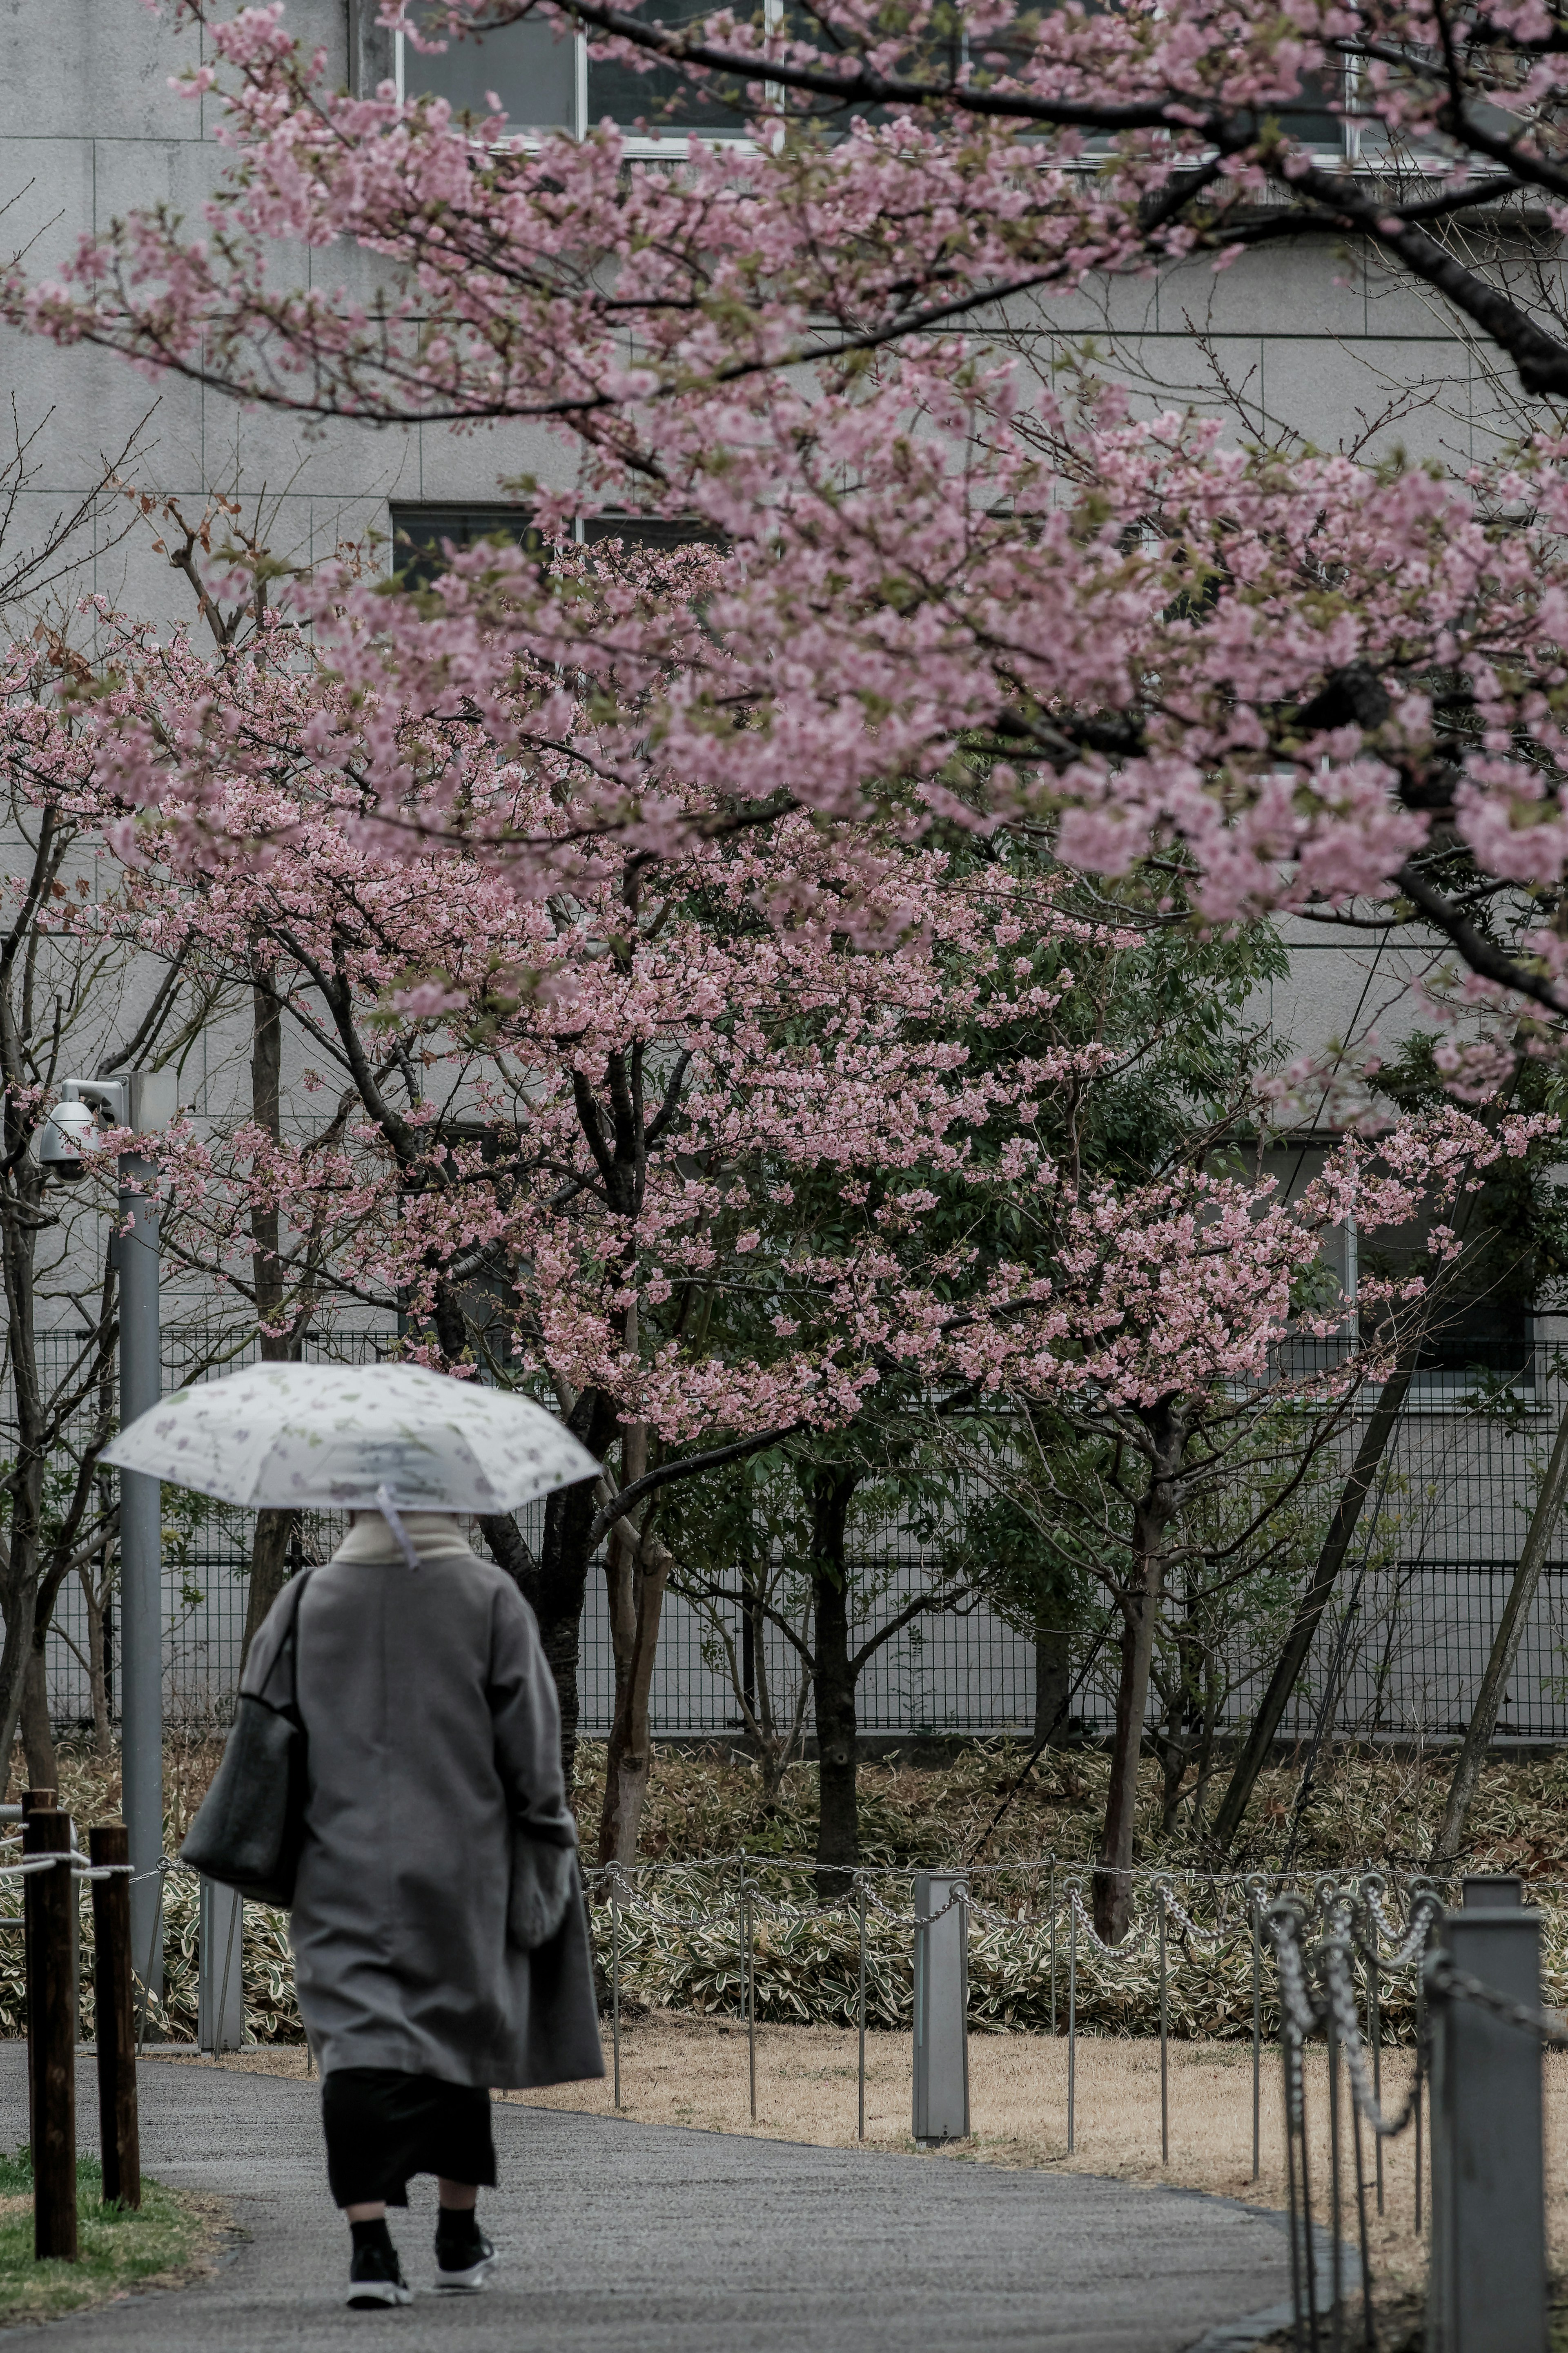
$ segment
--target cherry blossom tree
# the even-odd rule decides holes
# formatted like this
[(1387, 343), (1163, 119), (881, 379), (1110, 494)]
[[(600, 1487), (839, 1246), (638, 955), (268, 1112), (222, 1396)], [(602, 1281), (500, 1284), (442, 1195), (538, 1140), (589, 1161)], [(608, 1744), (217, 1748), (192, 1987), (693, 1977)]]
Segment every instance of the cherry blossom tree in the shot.
[[(803, 1429), (843, 1426), (893, 1366), (949, 1378), (947, 1327), (968, 1329), (974, 1253), (960, 1235), (921, 1246), (924, 1180), (944, 1176), (984, 1197), (1033, 1158), (1029, 1134), (1041, 1098), (1094, 1066), (1101, 1050), (1056, 1045), (977, 1075), (955, 1029), (1050, 1010), (1060, 987), (1037, 985), (1026, 946), (1043, 933), (1059, 948), (1097, 928), (1060, 913), (1056, 884), (998, 871), (955, 888), (943, 855), (910, 847), (876, 875), (854, 846), (785, 817), (658, 861), (624, 849), (570, 890), (523, 900), (496, 868), (447, 856), (390, 856), (357, 838), (353, 811), (245, 780), (250, 760), (302, 776), (353, 690), (300, 656), (288, 632), (258, 627), (243, 645), (221, 632), (217, 657), (126, 633), (119, 648), (106, 774), (112, 786), (132, 715), (171, 744), (226, 737), (233, 777), (220, 823), (192, 836), (171, 807), (160, 825), (120, 830), (135, 869), (138, 945), (262, 990), (308, 1043), (327, 1114), (303, 1139), (263, 1122), (169, 1148), (171, 1252), (234, 1283), (274, 1337), (289, 1344), (337, 1297), (397, 1304), (416, 1352), (450, 1366), (541, 1385), (607, 1467), (600, 1496), (572, 1491), (551, 1504), (537, 1559), (510, 1521), (486, 1530), (538, 1608), (572, 1736), (579, 1625), (590, 1555), (606, 1533), (619, 1696), (604, 1836), (608, 1851), (629, 1852), (647, 1774), (647, 1685), (668, 1564), (647, 1507), (663, 1487)], [(443, 723), (444, 757), (466, 768), (465, 797), (531, 826), (548, 821), (542, 787), (500, 760), (488, 725)], [(999, 1120), (1013, 1135), (1005, 1164), (967, 1167), (972, 1131)], [(258, 1223), (267, 1229), (268, 1295), (256, 1280)], [(221, 850), (261, 837), (274, 845), (261, 860)], [(794, 1198), (807, 1178), (822, 1197), (804, 1219)], [(404, 740), (427, 736), (423, 714), (400, 713)]]
[[(1353, 1198), (1362, 1232), (1447, 1206), (1501, 1154), (1524, 1150), (1536, 1122), (1481, 1123), (1454, 1107), (1346, 1144), (1314, 1187), (1287, 1205), (1254, 1176), (1216, 1172), (1209, 1147), (1154, 1181), (1115, 1187), (1044, 1148), (1041, 1115), (1116, 1055), (1054, 1027), (1075, 938), (1091, 960), (1116, 934), (1068, 911), (1057, 876), (1000, 860), (956, 874), (946, 852), (910, 841), (898, 854), (789, 813), (737, 829), (694, 791), (667, 852), (604, 839), (567, 884), (525, 898), (502, 864), (439, 849), (389, 854), (319, 754), (353, 726), (432, 757), (428, 712), (371, 707), (342, 669), (305, 660), (287, 632), (266, 627), (224, 660), (127, 632), (106, 697), (105, 774), (112, 784), (138, 713), (214, 776), (201, 828), (175, 804), (118, 834), (137, 864), (137, 942), (171, 957), (200, 951), (265, 984), (320, 1057), (331, 1115), (304, 1140), (252, 1124), (220, 1141), (176, 1134), (164, 1149), (176, 1251), (248, 1281), (258, 1210), (276, 1219), (280, 1319), (320, 1313), (327, 1293), (399, 1305), (418, 1356), (543, 1387), (605, 1465), (602, 1487), (554, 1499), (537, 1556), (510, 1523), (486, 1530), (537, 1605), (571, 1733), (579, 1623), (592, 1552), (609, 1532), (620, 1694), (602, 1845), (630, 1852), (647, 1774), (647, 1687), (668, 1565), (649, 1509), (663, 1488), (802, 1432), (841, 1432), (889, 1389), (965, 1406), (1047, 1403), (1115, 1434), (1142, 1472), (1132, 1501), (1131, 1567), (1113, 1583), (1122, 1630), (1111, 1804), (1101, 1856), (1100, 1919), (1120, 1934), (1131, 1849), (1131, 1800), (1173, 1518), (1240, 1389), (1282, 1403), (1269, 1353), (1301, 1320), (1296, 1291)], [(441, 756), (465, 805), (542, 837), (576, 812), (508, 756), (501, 711), (538, 698), (508, 643), (505, 688), (440, 723)], [(823, 1805), (834, 1870), (852, 1860), (825, 1740)], [(966, 1037), (1033, 1026), (1034, 1050), (980, 1060)], [(1329, 1401), (1379, 1368), (1355, 1354), (1306, 1388)], [(816, 1626), (818, 1697), (842, 1697)], [(228, 797), (216, 796), (218, 742), (229, 745)], [(291, 792), (256, 781), (260, 750)], [(1008, 1244), (986, 1222), (1003, 1200)], [(578, 753), (595, 720), (572, 719)]]
[[(1446, 239), (1450, 218), (1561, 193), (1554, 19), (1546, 14), (1190, 5), (1014, 18), (986, 6), (881, 16), (834, 0), (767, 31), (724, 16), (679, 28), (598, 4), (577, 14), (617, 56), (729, 83), (757, 131), (750, 144), (696, 142), (677, 171), (626, 162), (617, 135), (509, 142), (503, 123), (455, 123), (445, 103), (333, 92), (274, 5), (218, 20), (195, 0), (206, 47), (191, 93), (222, 97), (234, 165), (196, 230), (155, 213), (95, 234), (60, 280), (11, 288), (14, 313), (67, 342), (85, 336), (294, 413), (453, 424), (547, 418), (564, 436), (572, 491), (536, 498), (546, 530), (572, 512), (627, 506), (692, 519), (724, 541), (699, 614), (688, 583), (631, 588), (610, 621), (569, 567), (477, 560), (405, 610), (325, 574), (305, 607), (332, 660), (368, 694), (442, 717), (468, 702), (521, 765), (573, 794), (574, 825), (525, 828), (497, 813), (484, 853), (546, 882), (611, 832), (660, 853), (693, 821), (689, 789), (727, 803), (731, 823), (795, 806), (859, 824), (878, 809), (1046, 831), (1083, 869), (1142, 878), (1156, 903), (1173, 876), (1215, 923), (1280, 907), (1330, 920), (1432, 925), (1463, 970), (1450, 1075), (1469, 1089), (1492, 1084), (1518, 1048), (1556, 1042), (1564, 987), (1554, 913), (1564, 859), (1559, 778), (1564, 601), (1562, 449), (1551, 415), (1515, 459), (1456, 479), (1218, 447), (1213, 431), (1175, 417), (1129, 426), (1108, 396), (1065, 407), (984, 336), (986, 306), (1048, 301), (1100, 275), (1240, 250), (1305, 227), (1344, 229), (1428, 280), (1545, 396), (1568, 384), (1561, 333), (1513, 274), (1469, 267)], [(361, 820), (389, 846), (414, 828), (479, 842), (439, 749), (324, 723), (317, 765), (352, 780)], [(359, 243), (389, 274), (378, 302), (279, 283), (277, 245)], [(205, 800), (200, 727), (193, 743), (128, 744), (121, 783), (131, 798)], [(1360, 137), (1378, 180), (1325, 169), (1299, 116), (1303, 106)], [(532, 669), (534, 703), (497, 710), (496, 629)], [(547, 0), (452, 0), (445, 30), (509, 22)], [(594, 680), (592, 742), (567, 732), (564, 673)]]

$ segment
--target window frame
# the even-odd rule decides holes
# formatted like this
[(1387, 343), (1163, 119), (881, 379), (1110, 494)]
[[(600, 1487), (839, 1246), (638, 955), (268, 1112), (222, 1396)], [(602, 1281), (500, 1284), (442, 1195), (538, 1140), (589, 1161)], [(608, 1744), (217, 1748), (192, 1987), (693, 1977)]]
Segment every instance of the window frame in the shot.
[[(689, 156), (693, 141), (704, 145), (720, 145), (744, 153), (756, 153), (756, 142), (747, 135), (714, 128), (680, 130), (673, 127), (662, 133), (640, 133), (618, 124), (625, 153), (631, 159), (678, 162)], [(586, 32), (580, 26), (574, 32), (574, 122), (564, 127), (567, 136), (581, 143), (591, 127), (588, 117), (588, 85), (589, 63)], [(399, 30), (394, 37), (393, 76), (399, 107), (406, 104), (406, 36)], [(526, 149), (540, 146), (551, 132), (538, 126), (521, 125), (508, 135), (507, 144), (520, 143)], [(770, 19), (781, 0), (766, 0)]]

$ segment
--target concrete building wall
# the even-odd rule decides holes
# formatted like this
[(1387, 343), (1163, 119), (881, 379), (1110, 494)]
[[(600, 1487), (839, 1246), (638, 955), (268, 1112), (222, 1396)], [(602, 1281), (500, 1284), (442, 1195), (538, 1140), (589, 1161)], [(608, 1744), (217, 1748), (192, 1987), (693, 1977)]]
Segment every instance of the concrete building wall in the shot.
[[(1404, 445), (1413, 456), (1468, 459), (1510, 419), (1476, 355), (1426, 295), (1361, 265), (1326, 240), (1305, 240), (1245, 259), (1223, 273), (1194, 266), (1151, 281), (1127, 280), (1050, 307), (1022, 331), (1047, 354), (1064, 342), (1094, 335), (1147, 406), (1184, 401), (1304, 435), (1320, 447)], [(457, 435), (445, 427), (380, 430), (342, 424), (307, 434), (288, 417), (248, 410), (192, 384), (148, 381), (109, 353), (66, 350), (7, 331), (0, 338), (0, 362), (30, 449), (31, 479), (16, 519), (17, 533), (39, 534), (132, 443), (124, 471), (138, 486), (198, 504), (210, 490), (275, 503), (274, 546), (281, 556), (309, 562), (386, 524), (387, 503), (494, 500), (500, 479), (530, 470), (561, 482), (570, 456), (542, 429), (512, 427)], [(223, 167), (211, 97), (193, 102), (169, 83), (202, 56), (202, 35), (129, 0), (0, 0), (0, 238), (25, 249), (30, 270), (47, 272), (68, 258), (79, 236), (138, 207), (163, 204), (194, 220)], [(143, 527), (115, 542), (124, 512), (110, 501), (81, 544), (81, 583), (159, 620), (184, 617), (187, 606)], [(392, 38), (374, 25), (374, 0), (292, 0), (288, 24), (326, 51), (331, 73), (365, 90), (399, 72)], [(526, 71), (502, 53), (496, 77), (519, 110), (552, 114), (562, 60), (535, 58)], [(363, 258), (334, 251), (279, 256), (279, 277), (358, 285)], [(478, 71), (466, 58), (422, 61), (413, 52), (405, 74), (411, 85)], [(579, 111), (592, 107), (599, 87), (583, 70)]]

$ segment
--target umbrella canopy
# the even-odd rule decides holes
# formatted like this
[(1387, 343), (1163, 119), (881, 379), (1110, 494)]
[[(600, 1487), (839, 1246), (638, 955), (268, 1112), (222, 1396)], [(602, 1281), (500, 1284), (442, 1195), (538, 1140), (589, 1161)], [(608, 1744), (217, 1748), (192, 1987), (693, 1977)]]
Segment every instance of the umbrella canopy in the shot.
[(405, 1510), (508, 1513), (551, 1491), (599, 1473), (600, 1465), (547, 1411), (519, 1397), (413, 1366), (268, 1364), (179, 1391), (139, 1417), (105, 1451), (103, 1461), (247, 1507), (380, 1508), (385, 1497)]

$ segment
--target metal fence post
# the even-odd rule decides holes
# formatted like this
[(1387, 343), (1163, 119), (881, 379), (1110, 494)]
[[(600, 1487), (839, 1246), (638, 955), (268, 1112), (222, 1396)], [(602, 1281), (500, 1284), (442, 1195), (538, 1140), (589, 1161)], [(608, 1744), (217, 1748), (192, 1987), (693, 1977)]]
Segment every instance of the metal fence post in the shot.
[(1495, 1884), (1476, 1891), (1490, 1900), (1448, 1915), (1438, 1930), (1439, 1952), (1428, 1957), (1425, 1975), (1435, 2042), (1431, 2094), (1431, 2255), (1426, 2340), (1428, 2353), (1545, 2353), (1547, 2327), (1542, 2049), (1535, 2033), (1461, 1996), (1444, 1991), (1438, 1970), (1441, 1957), (1510, 2000), (1536, 2009), (1540, 2002), (1540, 1913), (1506, 1902)]
[[(77, 2260), (75, 2078), (76, 2015), (69, 1966), (71, 1910), (78, 1899), (75, 1873), (67, 1859), (26, 1878), (29, 2069), (36, 2102), (32, 2137), (36, 2259)], [(24, 1829), (24, 1855), (69, 1857), (70, 1822), (62, 1813), (39, 1808), (27, 1814)]]
[[(143, 1999), (163, 2000), (162, 1883), (153, 1876), (163, 1852), (163, 1632), (160, 1482), (143, 1473), (120, 1473), (121, 1643), (123, 1805), (136, 1883), (131, 1890), (133, 1951), (148, 1970)], [(122, 1425), (158, 1403), (162, 1388), (159, 1292), (159, 1218), (156, 1164), (138, 1155), (124, 1155), (120, 1161), (119, 1231), (115, 1240), (120, 1280), (120, 1386)]]
[(612, 2023), (614, 2084), (614, 2104), (618, 2112), (621, 2105), (620, 1967), (619, 1867), (612, 1863), (610, 1870), (611, 1931), (612, 1936)]
[(1259, 2179), (1260, 2162), (1261, 1989), (1260, 1979), (1260, 1903), (1255, 1893), (1251, 1904), (1252, 2078), (1252, 2180)]
[(967, 1888), (963, 1875), (918, 1873), (915, 1878), (913, 2078), (913, 2137), (926, 2145), (967, 2137), (970, 2130), (967, 2045)]
[(213, 2053), (241, 2049), (245, 2041), (243, 1979), (243, 1900), (237, 1892), (204, 1877), (200, 1883), (198, 1926), (198, 2044), (202, 2051)]
[(127, 1883), (128, 1837), (123, 1823), (109, 1823), (89, 1828), (89, 1855), (93, 1867), (110, 1869), (114, 1875), (92, 1883), (94, 1933), (94, 2018), (104, 2202), (136, 2209), (142, 2204), (135, 2056), (134, 1978), (130, 1927), (130, 1894)]
[(744, 1895), (745, 1954), (742, 1985), (747, 2033), (750, 2120), (756, 2122), (755, 1980), (754, 1929), (751, 1885), (747, 1882)]
[(1053, 2036), (1058, 2032), (1058, 1933), (1057, 1864), (1054, 1853), (1050, 1856), (1048, 1905), (1050, 1936), (1050, 2031)]
[(1163, 1885), (1156, 1889), (1158, 1914), (1159, 2015), (1162, 2165), (1169, 2164), (1168, 2012), (1168, 1979), (1166, 1930), (1166, 1898)]
[(1078, 1916), (1075, 1890), (1069, 1890), (1068, 1998), (1068, 2155), (1075, 2154), (1076, 2035), (1076, 1994)]
[(863, 1873), (856, 1873), (858, 1904), (858, 2140), (863, 2144), (865, 2138), (866, 2102), (867, 1967), (866, 1940), (867, 1920), (867, 1891)]

